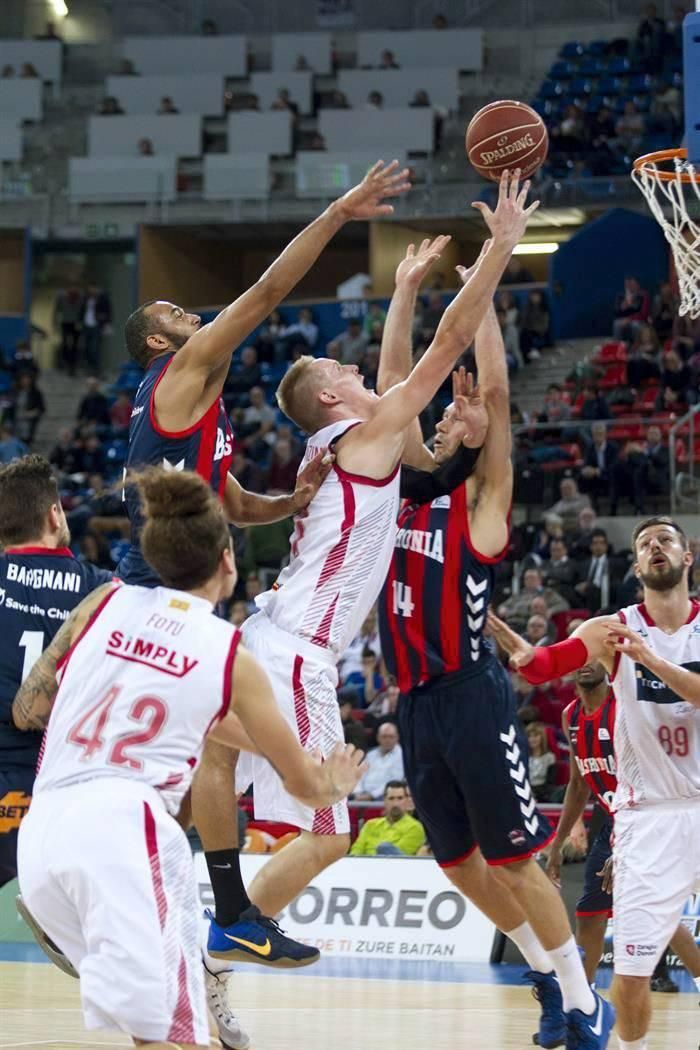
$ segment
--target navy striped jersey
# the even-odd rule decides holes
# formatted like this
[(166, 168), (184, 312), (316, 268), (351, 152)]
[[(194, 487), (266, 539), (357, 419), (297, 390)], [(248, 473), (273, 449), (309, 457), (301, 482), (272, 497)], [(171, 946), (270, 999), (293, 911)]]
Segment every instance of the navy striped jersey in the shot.
[(97, 587), (113, 579), (113, 573), (77, 560), (68, 548), (23, 547), (6, 549), (0, 557), (0, 769), (21, 766), (35, 767), (42, 737), (41, 733), (20, 731), (12, 723), (11, 707), (17, 690), (33, 665), (75, 607)]
[(611, 814), (613, 800), (617, 787), (616, 763), (614, 749), (615, 695), (611, 690), (603, 703), (592, 715), (586, 714), (582, 700), (578, 698), (568, 705), (564, 712), (564, 719), (568, 727), (572, 752), (581, 776), (606, 811)]
[(482, 636), (494, 581), (493, 565), (503, 557), (489, 558), (476, 552), (470, 540), (465, 487), (461, 486), (450, 495), (441, 496), (426, 504), (405, 506), (400, 513), (392, 563), (380, 598), (379, 617), (382, 650), (389, 672), (394, 676), (403, 694), (433, 678), (473, 665), (481, 659), (491, 659), (492, 655)]
[[(156, 416), (154, 400), (156, 388), (176, 354), (169, 353), (157, 356), (149, 366), (135, 396), (129, 432), (129, 440), (125, 472), (149, 465), (163, 466), (167, 469), (196, 471), (223, 499), (227, 476), (233, 456), (234, 437), (232, 427), (222, 399), (218, 396), (198, 422), (182, 432), (169, 432), (159, 426)], [(154, 586), (160, 582), (140, 551), (139, 537), (143, 522), (138, 494), (134, 486), (126, 485), (124, 498), (131, 525), (131, 548), (119, 564), (118, 574), (128, 584)]]

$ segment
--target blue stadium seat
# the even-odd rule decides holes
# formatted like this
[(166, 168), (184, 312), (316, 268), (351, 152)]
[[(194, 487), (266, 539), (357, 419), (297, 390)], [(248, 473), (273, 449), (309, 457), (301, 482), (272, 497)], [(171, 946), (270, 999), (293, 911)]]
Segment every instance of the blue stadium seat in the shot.
[(597, 40), (589, 43), (586, 47), (586, 53), (591, 56), (600, 57), (604, 56), (606, 54), (608, 46), (608, 42), (604, 40)]
[(12, 376), (8, 373), (4, 372), (0, 372), (0, 394), (10, 393), (9, 392), (12, 388)]
[(563, 92), (563, 86), (559, 83), (548, 80), (545, 80), (541, 86), (539, 96), (544, 99), (551, 99), (561, 95)]
[(584, 95), (586, 96), (590, 94), (592, 90), (591, 82), (587, 78), (577, 77), (572, 79), (569, 85), (569, 92), (573, 95), (580, 96)]
[(124, 464), (126, 460), (127, 450), (127, 441), (124, 439), (115, 439), (106, 445), (105, 453), (107, 462), (112, 466), (120, 466)]
[(606, 64), (597, 58), (585, 58), (579, 67), (579, 72), (585, 76), (596, 77), (604, 75), (607, 70)]
[(564, 44), (560, 50), (559, 55), (561, 59), (575, 59), (584, 54), (584, 47), (580, 42), (570, 41)]
[(547, 107), (548, 103), (539, 98), (533, 100), (530, 104), (532, 109), (542, 117), (545, 117), (548, 113)]
[(610, 74), (615, 75), (625, 75), (629, 73), (631, 69), (631, 64), (628, 58), (622, 57), (615, 57), (610, 62), (608, 68)]
[(549, 72), (548, 76), (553, 79), (557, 80), (568, 79), (575, 75), (577, 71), (577, 66), (572, 63), (564, 61), (558, 61), (553, 64)]
[(630, 78), (629, 87), (636, 94), (641, 94), (650, 92), (654, 85), (654, 78), (647, 74), (638, 74)]
[(651, 98), (647, 93), (642, 95), (635, 95), (631, 98), (639, 112), (649, 112), (651, 105)]
[(586, 107), (586, 113), (597, 113), (606, 104), (605, 101), (604, 96), (597, 94), (589, 96), (587, 100)]
[(611, 76), (603, 76), (598, 84), (598, 89), (602, 95), (618, 95), (622, 88), (622, 83), (619, 78)]

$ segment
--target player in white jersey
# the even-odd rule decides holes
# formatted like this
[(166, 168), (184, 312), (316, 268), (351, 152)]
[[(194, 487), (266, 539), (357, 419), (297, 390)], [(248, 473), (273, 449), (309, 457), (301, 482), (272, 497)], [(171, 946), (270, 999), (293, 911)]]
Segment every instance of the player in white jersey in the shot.
[(227, 747), (257, 746), (269, 757), (291, 793), (313, 806), (333, 804), (353, 789), (361, 774), (360, 754), (352, 748), (337, 748), (324, 763), (303, 750), (280, 715), (264, 671), (239, 643), (240, 634), (232, 625), (212, 615), (217, 602), (230, 597), (237, 577), (224, 510), (206, 483), (195, 474), (151, 468), (137, 479), (146, 512), (141, 549), (164, 585), (153, 589), (108, 583), (80, 604), (34, 667), (14, 699), (13, 718), (19, 729), (47, 728), (32, 806), (22, 825), (18, 851), (19, 885), (31, 913), (79, 972), (85, 1026), (127, 1032), (138, 1045), (152, 1048), (210, 1046), (197, 926), (198, 899), (190, 848), (176, 817), (187, 792), (209, 733)]
[(624, 609), (616, 617), (599, 617), (585, 622), (567, 642), (535, 651), (492, 617), (495, 636), (511, 655), (511, 663), (531, 683), (541, 683), (598, 659), (608, 669), (616, 699), (615, 742), (618, 784), (612, 807), (615, 813), (614, 867), (615, 889), (614, 947), (615, 995), (621, 1048), (644, 1050), (651, 1014), (649, 978), (680, 921), (685, 902), (692, 893), (700, 891), (700, 603), (689, 598), (688, 573), (693, 560), (684, 531), (670, 518), (659, 516), (639, 522), (632, 536), (636, 573), (644, 587), (644, 603)]
[[(271, 591), (256, 599), (260, 612), (245, 623), (242, 636), (253, 654), (264, 660), (280, 708), (303, 746), (327, 750), (343, 737), (336, 696), (338, 659), (352, 639), (378, 595), (391, 560), (399, 499), (399, 466), (415, 433), (412, 424), (437, 392), (465, 348), (470, 345), (509, 258), (538, 203), (525, 207), (529, 182), (520, 187), (518, 172), (501, 180), (498, 203), (489, 223), (491, 235), (469, 279), (444, 313), (433, 342), (407, 379), (380, 397), (365, 388), (357, 367), (328, 359), (300, 358), (287, 373), (276, 393), (281, 409), (310, 436), (307, 458), (319, 447), (329, 447), (335, 455), (334, 467), (307, 509), (297, 517), (289, 562)], [(285, 820), (302, 828), (302, 834), (265, 864), (248, 888), (250, 896), (265, 914), (276, 914), (300, 892), (316, 874), (347, 852), (349, 824), (346, 804), (320, 812), (296, 803), (267, 763), (254, 756), (252, 764), (256, 816)], [(448, 239), (440, 238), (414, 258), (414, 277), (419, 282)], [(222, 930), (212, 922), (208, 946), (210, 954), (235, 958)], [(236, 783), (240, 789), (252, 779), (246, 755), (240, 759)], [(408, 286), (397, 288), (393, 299), (415, 295)]]

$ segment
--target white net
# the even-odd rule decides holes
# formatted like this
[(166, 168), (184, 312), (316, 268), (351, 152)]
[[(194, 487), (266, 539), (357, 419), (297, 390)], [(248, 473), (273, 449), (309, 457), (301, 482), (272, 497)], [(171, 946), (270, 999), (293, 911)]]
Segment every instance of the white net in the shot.
[[(632, 179), (645, 196), (652, 213), (661, 226), (673, 252), (680, 293), (680, 315), (688, 314), (694, 319), (700, 316), (700, 171), (683, 157), (674, 157), (669, 160), (647, 160), (632, 172)], [(670, 179), (661, 177), (670, 174)], [(669, 163), (673, 170), (669, 172)]]

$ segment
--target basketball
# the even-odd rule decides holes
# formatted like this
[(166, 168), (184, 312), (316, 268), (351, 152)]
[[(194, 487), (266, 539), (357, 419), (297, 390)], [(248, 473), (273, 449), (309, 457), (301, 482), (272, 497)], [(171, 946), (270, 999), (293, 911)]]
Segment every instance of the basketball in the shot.
[(543, 120), (530, 106), (514, 100), (502, 100), (488, 104), (476, 113), (469, 124), (466, 133), (466, 151), (469, 162), (481, 176), (498, 182), (504, 169), (520, 168), (523, 179), (529, 177), (544, 163), (548, 150), (548, 134)]

